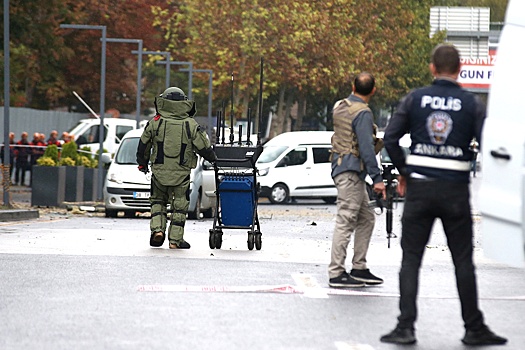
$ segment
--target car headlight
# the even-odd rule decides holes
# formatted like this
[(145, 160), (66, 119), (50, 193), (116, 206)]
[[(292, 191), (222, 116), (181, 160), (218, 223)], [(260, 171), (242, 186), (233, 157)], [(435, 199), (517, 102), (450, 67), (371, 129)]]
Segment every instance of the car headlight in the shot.
[(270, 169), (268, 168), (261, 168), (263, 169), (258, 169), (258, 172), (259, 176), (266, 176), (269, 172)]
[(116, 173), (109, 173), (107, 176), (108, 181), (113, 182), (115, 182), (119, 184), (122, 184), (123, 182), (122, 178)]

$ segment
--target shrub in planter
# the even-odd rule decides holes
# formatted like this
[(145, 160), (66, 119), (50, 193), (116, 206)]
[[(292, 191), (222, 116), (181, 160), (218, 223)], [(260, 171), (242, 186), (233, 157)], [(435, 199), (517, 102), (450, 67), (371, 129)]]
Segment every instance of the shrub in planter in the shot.
[(51, 157), (47, 156), (43, 156), (37, 159), (37, 165), (42, 166), (57, 166), (57, 162)]
[(78, 149), (77, 144), (73, 141), (66, 143), (62, 146), (61, 158), (70, 158), (74, 160), (78, 157)]
[(38, 159), (46, 158), (50, 158), (54, 161), (54, 165), (50, 165), (46, 164), (44, 165), (53, 166), (54, 166), (58, 164), (59, 155), (59, 151), (57, 145), (53, 145), (48, 145), (45, 150), (43, 156), (40, 158)]
[(61, 157), (59, 163), (59, 165), (64, 166), (75, 166), (76, 164), (75, 160), (70, 157)]
[(89, 157), (83, 155), (79, 155), (76, 160), (76, 165), (79, 166), (83, 166), (87, 168), (91, 168), (92, 166), (92, 159), (91, 161)]

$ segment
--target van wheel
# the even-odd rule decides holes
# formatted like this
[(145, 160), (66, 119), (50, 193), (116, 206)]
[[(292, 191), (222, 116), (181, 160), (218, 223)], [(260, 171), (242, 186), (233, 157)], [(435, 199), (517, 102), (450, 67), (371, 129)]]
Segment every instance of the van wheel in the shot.
[(216, 209), (212, 207), (212, 208), (207, 209), (203, 211), (202, 211), (204, 219), (205, 218), (213, 218), (214, 216), (214, 209)]
[(200, 220), (201, 218), (201, 196), (199, 192), (196, 203), (195, 208), (193, 211), (188, 212), (188, 218), (192, 220)]
[(289, 191), (286, 185), (282, 184), (283, 183), (278, 183), (272, 187), (271, 192), (269, 198), (270, 202), (274, 204), (281, 204), (285, 203), (289, 201)]
[(133, 211), (124, 211), (124, 217), (127, 218), (135, 218), (136, 214), (136, 212), (132, 210)]
[(323, 197), (322, 199), (325, 203), (330, 204), (334, 204), (336, 201), (336, 197)]

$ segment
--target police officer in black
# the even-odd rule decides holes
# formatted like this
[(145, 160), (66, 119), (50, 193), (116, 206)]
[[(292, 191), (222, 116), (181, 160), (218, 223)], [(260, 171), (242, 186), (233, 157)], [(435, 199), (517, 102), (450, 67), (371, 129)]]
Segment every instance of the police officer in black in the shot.
[[(400, 314), (396, 328), (391, 332), (381, 337), (382, 342), (401, 344), (412, 344), (416, 342), (414, 327), (417, 316), (416, 300), (418, 291), (419, 272), (424, 251), (436, 218), (441, 219), (455, 268), (457, 288), (461, 304), (461, 312), (466, 332), (462, 342), (468, 345), (494, 345), (505, 344), (507, 340), (495, 334), (485, 325), (483, 315), (479, 308), (475, 270), (473, 262), (473, 234), (469, 191), (470, 167), (473, 154), (469, 147), (471, 140), (475, 137), (480, 143), (485, 114), (485, 108), (479, 97), (462, 89), (456, 81), (460, 70), (460, 54), (454, 46), (443, 44), (434, 49), (429, 67), (435, 79), (432, 85), (414, 90), (402, 99), (386, 130), (384, 140), (386, 149), (396, 167), (400, 172), (398, 190), (402, 195), (407, 193), (402, 220), (402, 232), (401, 245), (403, 252), (401, 268), (399, 273), (400, 293)], [(412, 141), (411, 152), (407, 157), (397, 142), (405, 133), (410, 133)]]

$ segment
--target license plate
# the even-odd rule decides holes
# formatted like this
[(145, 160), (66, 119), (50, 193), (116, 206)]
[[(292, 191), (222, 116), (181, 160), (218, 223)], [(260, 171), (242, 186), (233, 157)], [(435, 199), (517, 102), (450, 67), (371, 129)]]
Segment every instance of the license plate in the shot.
[(133, 198), (138, 199), (145, 199), (150, 198), (150, 192), (134, 192), (133, 194)]

